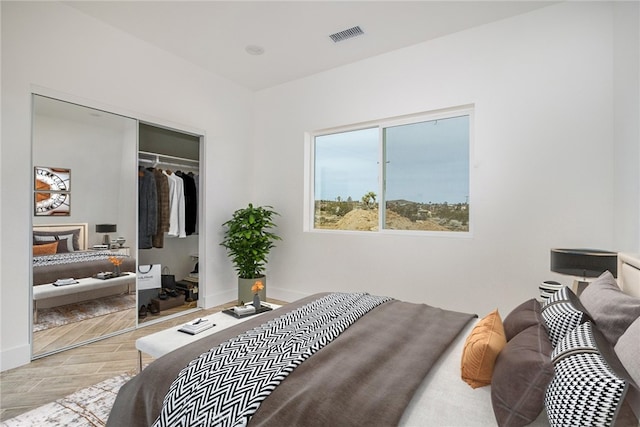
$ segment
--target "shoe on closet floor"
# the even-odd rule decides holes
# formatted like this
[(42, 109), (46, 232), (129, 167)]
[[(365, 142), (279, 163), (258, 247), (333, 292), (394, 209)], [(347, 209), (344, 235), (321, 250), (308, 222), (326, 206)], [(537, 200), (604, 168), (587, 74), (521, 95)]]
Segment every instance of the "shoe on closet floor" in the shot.
[(163, 288), (162, 291), (166, 293), (168, 296), (173, 297), (178, 297), (178, 292), (174, 289), (167, 288)]
[(139, 310), (138, 317), (142, 319), (142, 318), (146, 318), (147, 314), (147, 306), (143, 305), (142, 305)]
[(158, 315), (160, 312), (159, 308), (156, 305), (149, 303), (147, 307), (147, 311), (151, 313), (153, 315)]

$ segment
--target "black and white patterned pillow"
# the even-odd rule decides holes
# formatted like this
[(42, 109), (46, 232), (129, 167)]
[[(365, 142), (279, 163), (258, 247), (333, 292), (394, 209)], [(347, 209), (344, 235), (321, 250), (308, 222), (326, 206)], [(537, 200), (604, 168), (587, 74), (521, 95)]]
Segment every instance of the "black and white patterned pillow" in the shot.
[(550, 339), (553, 347), (555, 348), (560, 340), (565, 337), (568, 332), (574, 329), (579, 325), (591, 319), (587, 311), (583, 306), (577, 296), (567, 286), (550, 296), (546, 303), (542, 307), (541, 314), (546, 324)]
[(554, 281), (544, 281), (539, 285), (540, 297), (543, 302), (545, 302), (554, 294), (563, 288), (564, 286), (558, 282)]
[(552, 353), (551, 358), (554, 365), (554, 376), (545, 393), (545, 405), (550, 426), (610, 426), (614, 424), (628, 388), (628, 375), (613, 352), (611, 346), (591, 322), (585, 322), (570, 332), (559, 343)]

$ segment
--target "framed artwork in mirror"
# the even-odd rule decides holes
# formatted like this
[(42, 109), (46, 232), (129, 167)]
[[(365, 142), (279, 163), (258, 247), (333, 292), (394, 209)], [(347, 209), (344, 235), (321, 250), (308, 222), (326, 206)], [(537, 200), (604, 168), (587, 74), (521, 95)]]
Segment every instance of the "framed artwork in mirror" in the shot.
[(70, 169), (66, 168), (42, 167), (36, 166), (35, 168), (34, 191), (41, 191), (68, 192), (70, 191)]
[(34, 191), (34, 216), (70, 216), (70, 169), (66, 168), (40, 167), (35, 167)]

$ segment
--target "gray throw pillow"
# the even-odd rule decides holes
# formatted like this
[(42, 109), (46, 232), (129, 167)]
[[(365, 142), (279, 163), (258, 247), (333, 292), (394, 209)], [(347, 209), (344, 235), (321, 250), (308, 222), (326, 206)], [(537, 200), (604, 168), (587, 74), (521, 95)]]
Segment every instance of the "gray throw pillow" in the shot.
[(509, 341), (521, 332), (530, 327), (544, 322), (543, 321), (540, 313), (541, 309), (541, 304), (535, 299), (529, 299), (512, 310), (503, 321), (503, 324), (507, 341)]
[(72, 252), (72, 239), (70, 238), (60, 238), (58, 246), (57, 253), (67, 253)]
[(516, 427), (528, 425), (536, 419), (544, 407), (545, 390), (552, 379), (554, 372), (550, 359), (552, 348), (545, 327), (541, 322), (524, 330), (511, 339), (497, 357), (492, 378), (491, 395), (493, 409), (498, 425), (502, 427)]
[(640, 385), (640, 318), (637, 318), (627, 329), (618, 340), (614, 348), (618, 357), (636, 384), (636, 385)]
[(615, 345), (620, 337), (634, 321), (640, 317), (640, 298), (634, 297), (626, 294), (618, 287), (615, 279), (611, 273), (607, 271), (594, 281), (587, 286), (580, 296), (580, 300), (599, 329), (611, 344)]

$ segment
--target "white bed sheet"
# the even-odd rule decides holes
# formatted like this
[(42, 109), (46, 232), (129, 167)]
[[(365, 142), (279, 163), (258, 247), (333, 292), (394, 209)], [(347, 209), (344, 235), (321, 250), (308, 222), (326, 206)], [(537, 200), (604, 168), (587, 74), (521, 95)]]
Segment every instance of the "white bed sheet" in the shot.
[[(461, 368), (460, 363), (465, 340), (479, 320), (469, 322), (469, 323), (430, 371), (407, 408), (400, 422), (400, 426), (453, 426), (476, 427), (496, 426), (497, 424), (493, 411), (491, 400), (491, 387), (487, 386), (474, 389), (461, 379)], [(544, 409), (540, 415), (530, 426), (550, 426)]]

